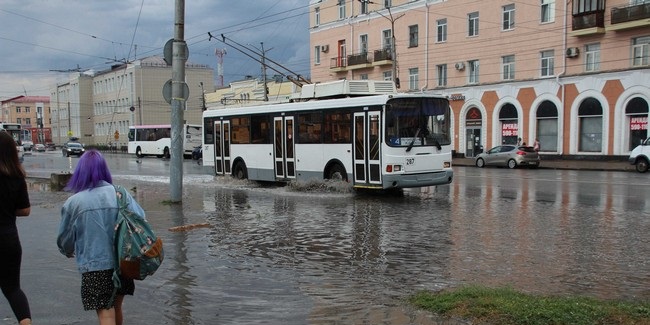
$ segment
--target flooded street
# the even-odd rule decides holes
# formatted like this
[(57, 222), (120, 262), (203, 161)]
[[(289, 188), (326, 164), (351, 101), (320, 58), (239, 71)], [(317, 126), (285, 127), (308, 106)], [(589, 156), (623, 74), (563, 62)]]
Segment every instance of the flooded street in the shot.
[[(168, 174), (157, 165), (165, 163), (152, 158), (133, 165), (120, 159), (124, 169), (114, 170), (115, 182), (129, 188), (147, 212), (147, 217), (165, 242), (165, 261), (156, 275), (136, 284), (136, 293), (126, 308), (127, 323), (184, 324), (458, 324), (410, 308), (403, 299), (419, 290), (439, 290), (469, 284), (508, 286), (530, 293), (559, 295), (572, 294), (608, 299), (650, 299), (650, 212), (647, 175), (619, 172), (456, 168), (452, 185), (405, 191), (404, 196), (359, 194), (333, 191), (310, 192), (210, 176), (196, 162), (186, 161), (182, 205), (164, 204), (169, 198)], [(73, 262), (58, 253), (55, 243), (59, 209), (68, 194), (48, 191), (43, 183), (35, 180), (32, 184), (32, 216), (18, 221), (24, 248), (23, 285), (32, 302), (34, 318), (45, 324), (87, 324), (95, 319), (94, 313), (82, 311), (79, 295), (79, 278)], [(170, 227), (206, 223), (211, 226), (179, 232), (168, 231)], [(6, 323), (13, 323), (7, 304), (0, 304), (0, 314)], [(45, 302), (53, 305), (49, 312), (37, 307)], [(127, 172), (141, 166), (147, 173)]]

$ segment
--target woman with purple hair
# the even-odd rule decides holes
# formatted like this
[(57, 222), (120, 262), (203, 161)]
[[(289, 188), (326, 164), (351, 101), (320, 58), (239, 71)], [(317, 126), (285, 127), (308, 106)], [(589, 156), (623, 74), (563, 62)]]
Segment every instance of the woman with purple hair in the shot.
[[(81, 157), (65, 189), (74, 193), (64, 204), (61, 211), (61, 220), (57, 242), (60, 252), (68, 257), (75, 257), (78, 269), (81, 274), (81, 296), (84, 310), (96, 310), (100, 325), (121, 325), (123, 321), (122, 304), (125, 295), (134, 295), (134, 280), (121, 278), (121, 287), (117, 290), (117, 294), (113, 300), (114, 287), (112, 278), (115, 265), (115, 229), (118, 213), (116, 190), (112, 184), (112, 177), (106, 162), (101, 153), (95, 150), (88, 150)], [(131, 209), (145, 215), (138, 203), (127, 193), (127, 200)]]
[(20, 325), (26, 325), (31, 324), (31, 317), (29, 305), (27, 298), (20, 286), (20, 272), (22, 256), (22, 248), (19, 237), (16, 221), (17, 216), (29, 216), (31, 209), (25, 178), (26, 174), (19, 160), (15, 139), (8, 133), (0, 130), (0, 197), (2, 201), (0, 205), (0, 251), (2, 255), (2, 265), (0, 269), (0, 288), (7, 299)]

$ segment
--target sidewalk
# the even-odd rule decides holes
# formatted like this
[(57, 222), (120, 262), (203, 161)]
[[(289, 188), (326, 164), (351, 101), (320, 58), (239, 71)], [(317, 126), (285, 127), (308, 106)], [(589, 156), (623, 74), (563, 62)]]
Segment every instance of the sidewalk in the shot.
[[(581, 170), (610, 171), (635, 171), (635, 166), (630, 164), (626, 161), (616, 160), (597, 160), (557, 159), (551, 159), (545, 160), (543, 156), (539, 168), (546, 169), (558, 169)], [(452, 166), (475, 166), (474, 158), (452, 158)]]

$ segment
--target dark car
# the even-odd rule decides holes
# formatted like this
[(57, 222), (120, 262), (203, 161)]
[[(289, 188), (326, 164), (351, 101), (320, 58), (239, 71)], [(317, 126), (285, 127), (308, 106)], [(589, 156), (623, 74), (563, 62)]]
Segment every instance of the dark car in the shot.
[(82, 144), (77, 142), (68, 142), (64, 144), (62, 148), (62, 152), (64, 157), (68, 157), (72, 155), (81, 156), (85, 151), (85, 150)]
[(514, 168), (520, 166), (527, 166), (533, 168), (539, 167), (540, 163), (540, 158), (537, 151), (535, 151), (533, 147), (529, 146), (503, 145), (492, 148), (485, 152), (480, 154), (475, 157), (475, 163), (477, 167), (482, 167), (490, 165), (497, 166), (504, 166), (510, 168)]
[(202, 158), (202, 146), (197, 146), (193, 148), (192, 155), (191, 155), (193, 160), (198, 160)]

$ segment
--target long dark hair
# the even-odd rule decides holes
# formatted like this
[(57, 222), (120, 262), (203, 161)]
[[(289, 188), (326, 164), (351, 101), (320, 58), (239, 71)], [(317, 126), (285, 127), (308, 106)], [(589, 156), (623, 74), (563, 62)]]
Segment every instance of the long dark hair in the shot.
[(112, 176), (105, 160), (102, 154), (96, 150), (92, 149), (87, 151), (81, 156), (73, 173), (65, 188), (65, 190), (75, 193), (88, 189), (95, 188), (103, 181), (105, 181), (112, 184)]
[(0, 175), (8, 177), (25, 178), (26, 174), (22, 165), (19, 160), (17, 146), (17, 144), (13, 137), (7, 132), (3, 130), (4, 131), (0, 131)]

